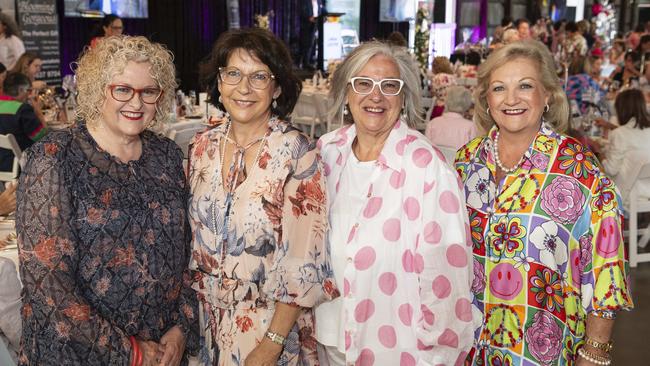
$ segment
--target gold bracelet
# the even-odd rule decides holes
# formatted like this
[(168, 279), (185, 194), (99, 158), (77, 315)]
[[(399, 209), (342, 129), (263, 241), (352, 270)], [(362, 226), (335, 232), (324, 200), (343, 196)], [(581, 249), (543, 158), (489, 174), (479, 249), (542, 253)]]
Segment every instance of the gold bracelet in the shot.
[(591, 338), (587, 337), (585, 337), (585, 344), (586, 344), (594, 348), (605, 352), (608, 353), (613, 349), (613, 342), (610, 340), (609, 342), (603, 343), (597, 341)]

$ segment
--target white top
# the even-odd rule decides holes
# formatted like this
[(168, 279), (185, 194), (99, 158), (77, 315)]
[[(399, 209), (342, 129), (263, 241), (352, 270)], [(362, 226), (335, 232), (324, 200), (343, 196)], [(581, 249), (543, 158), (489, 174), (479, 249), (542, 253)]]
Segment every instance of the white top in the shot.
[(7, 70), (11, 70), (15, 66), (16, 62), (21, 55), (25, 52), (24, 44), (19, 38), (13, 35), (7, 38), (3, 36), (0, 36), (0, 62), (5, 66)]
[[(331, 258), (337, 280), (343, 267), (343, 291), (342, 304), (344, 317), (334, 315), (326, 319), (316, 319), (316, 329), (328, 322), (339, 322), (339, 327), (344, 329), (346, 363), (366, 365), (453, 365), (464, 360), (473, 341), (474, 319), (471, 309), (470, 285), (473, 280), (471, 242), (466, 234), (469, 226), (463, 195), (456, 174), (422, 134), (409, 128), (403, 121), (398, 121), (386, 140), (371, 173), (353, 179), (363, 180), (364, 190), (350, 202), (351, 185), (340, 181), (353, 174), (346, 167), (352, 154), (352, 144), (356, 136), (356, 126), (352, 124), (326, 134), (319, 141), (327, 185), (327, 194), (332, 205), (338, 201), (343, 207), (331, 207), (330, 215), (351, 215), (353, 219), (343, 218), (347, 225), (332, 222), (332, 228), (343, 232), (332, 235), (331, 251), (344, 251), (345, 255)], [(346, 197), (338, 198), (343, 190), (348, 190)], [(364, 201), (361, 211), (357, 199)]]
[(18, 278), (14, 262), (11, 260), (0, 256), (0, 341), (6, 345), (12, 359), (16, 362), (19, 349), (22, 330), (21, 316), (20, 312), (21, 304), (21, 299), (20, 295), (21, 289), (21, 285)]
[[(332, 203), (329, 216), (330, 224), (330, 230), (328, 236), (334, 276), (338, 289), (344, 289), (344, 274), (346, 263), (346, 255), (345, 246), (348, 234), (345, 229), (354, 225), (356, 218), (365, 206), (368, 180), (376, 166), (376, 161), (363, 162), (359, 161), (353, 152), (351, 153), (343, 169), (340, 182), (340, 189), (336, 198)], [(344, 319), (344, 310), (341, 296), (334, 300), (318, 306), (315, 311), (316, 319), (316, 337), (319, 342), (327, 346), (336, 346), (339, 352), (345, 353), (345, 341), (343, 324), (332, 319)]]
[[(638, 166), (639, 162), (628, 158), (633, 151), (638, 151), (643, 152), (646, 156), (650, 156), (650, 128), (641, 129), (632, 127), (636, 125), (636, 120), (633, 118), (625, 124), (609, 132), (608, 143), (606, 150), (606, 159), (602, 161), (606, 173), (613, 177), (614, 181), (621, 190), (622, 197), (626, 199), (629, 193), (624, 187), (631, 187), (633, 183), (625, 180), (632, 179), (629, 174)], [(643, 197), (650, 197), (650, 184), (642, 182), (639, 185), (639, 195)]]

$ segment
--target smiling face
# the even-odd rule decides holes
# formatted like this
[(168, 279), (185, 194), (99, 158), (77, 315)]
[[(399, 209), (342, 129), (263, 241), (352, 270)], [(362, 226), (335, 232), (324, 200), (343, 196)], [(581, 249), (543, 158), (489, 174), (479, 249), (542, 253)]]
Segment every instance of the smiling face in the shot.
[[(394, 96), (386, 96), (381, 93), (379, 86), (375, 86), (371, 93), (367, 95), (356, 94), (351, 88), (348, 84), (347, 97), (350, 112), (354, 120), (358, 134), (366, 134), (376, 137), (388, 135), (398, 119), (403, 103), (403, 98), (402, 93)], [(392, 59), (383, 55), (376, 55), (370, 59), (362, 69), (354, 76), (359, 77), (367, 77), (377, 81), (384, 79), (400, 79), (400, 75), (398, 67)]]
[(493, 268), (489, 275), (489, 286), (493, 295), (504, 300), (512, 300), (520, 293), (523, 287), (523, 281), (521, 273), (511, 264), (507, 263), (500, 263)]
[[(122, 102), (115, 100), (112, 96), (108, 84), (105, 88), (105, 99), (101, 109), (102, 121), (102, 126), (98, 130), (108, 134), (107, 138), (125, 138), (129, 139), (137, 136), (148, 126), (155, 116), (155, 111), (156, 105), (143, 103), (139, 94), (137, 92), (129, 102)], [(135, 89), (159, 88), (157, 82), (151, 77), (150, 72), (151, 64), (147, 62), (137, 63), (133, 61), (129, 61), (124, 69), (123, 73), (113, 76), (109, 85), (120, 85), (129, 86)]]
[[(271, 81), (265, 89), (256, 89), (251, 86), (248, 77), (243, 76), (237, 85), (228, 85), (219, 79), (218, 86), (222, 103), (229, 114), (233, 123), (248, 125), (256, 125), (267, 122), (271, 114), (271, 102), (280, 95), (281, 91), (277, 86), (275, 81)], [(239, 69), (242, 75), (251, 75), (259, 71), (263, 71), (272, 73), (269, 67), (263, 63), (254, 55), (243, 49), (235, 49), (229, 57), (226, 67), (233, 67)]]
[(492, 71), (488, 85), (487, 100), (491, 116), (499, 127), (501, 132), (526, 136), (537, 134), (545, 105), (548, 103), (549, 95), (545, 90), (541, 81), (541, 76), (538, 71), (539, 66), (534, 62), (528, 59), (520, 57), (506, 63)]

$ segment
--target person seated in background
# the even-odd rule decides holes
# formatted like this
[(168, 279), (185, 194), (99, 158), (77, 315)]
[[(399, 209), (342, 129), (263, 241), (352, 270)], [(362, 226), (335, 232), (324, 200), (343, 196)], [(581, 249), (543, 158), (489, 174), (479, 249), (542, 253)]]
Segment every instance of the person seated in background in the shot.
[(17, 60), (25, 51), (24, 43), (19, 37), (19, 30), (12, 16), (6, 13), (0, 12), (0, 61), (5, 67), (9, 69), (13, 68)]
[[(0, 257), (0, 342), (5, 345), (11, 358), (14, 363), (18, 363), (18, 355), (20, 343), (20, 337), (22, 333), (22, 326), (20, 313), (21, 301), (20, 293), (21, 291), (21, 286), (15, 264), (10, 258)], [(0, 249), (5, 245), (4, 241), (0, 240)]]
[(432, 119), (441, 115), (444, 110), (448, 86), (457, 85), (457, 83), (452, 66), (448, 58), (443, 56), (439, 56), (434, 58), (432, 65), (432, 69), (434, 73), (432, 80), (432, 95), (436, 98), (436, 102), (432, 112)]
[(462, 86), (451, 86), (447, 91), (447, 99), (445, 111), (441, 116), (435, 118), (428, 122), (425, 133), (426, 137), (436, 146), (449, 147), (457, 150), (478, 135), (477, 129), (474, 122), (463, 117), (473, 105), (471, 93), (468, 89)]
[(506, 45), (510, 43), (515, 42), (520, 40), (520, 36), (518, 30), (515, 28), (508, 28), (504, 31), (503, 38), (503, 45)]
[(563, 47), (563, 52), (566, 54), (565, 59), (571, 60), (576, 56), (586, 56), (588, 49), (587, 42), (585, 38), (581, 33), (576, 23), (572, 21), (566, 24), (565, 28), (566, 34), (566, 38)]
[[(615, 101), (615, 109), (620, 127), (607, 123), (600, 123), (605, 128), (610, 130), (607, 145), (604, 149), (604, 153), (601, 157), (603, 166), (607, 174), (611, 176), (619, 187), (632, 187), (624, 181), (630, 176), (629, 172), (638, 166), (640, 162), (629, 160), (629, 152), (636, 150), (644, 151), (650, 157), (650, 127), (650, 115), (647, 110), (644, 95), (639, 89), (627, 89), (619, 93)], [(640, 196), (650, 197), (650, 184), (640, 182), (638, 187)], [(624, 197), (629, 192), (621, 192)]]
[[(47, 129), (40, 118), (38, 117), (38, 113), (27, 100), (31, 91), (30, 80), (23, 74), (11, 72), (6, 77), (3, 83), (4, 94), (0, 96), (0, 134), (13, 134), (21, 150), (23, 151), (30, 147), (35, 142), (39, 140), (47, 133)], [(0, 149), (0, 171), (8, 171), (12, 170), (14, 155), (10, 150), (4, 149)]]
[(568, 70), (569, 76), (567, 81), (566, 92), (568, 99), (576, 101), (581, 114), (587, 113), (590, 107), (600, 108), (599, 105), (600, 101), (604, 99), (606, 92), (594, 78), (594, 76), (600, 76), (600, 72), (602, 63), (601, 59), (593, 56), (587, 57), (576, 57), (569, 66)]
[(526, 40), (531, 39), (530, 28), (530, 23), (527, 19), (523, 18), (519, 18), (515, 23), (516, 27), (519, 37), (520, 40)]
[(629, 51), (625, 53), (624, 60), (624, 64), (621, 68), (620, 65), (610, 76), (613, 82), (615, 82), (621, 87), (627, 87), (631, 85), (633, 81), (638, 81), (640, 76), (641, 76), (640, 71), (635, 67), (639, 59), (639, 55), (633, 51)]
[(24, 52), (19, 58), (15, 65), (10, 71), (13, 72), (17, 72), (26, 75), (29, 79), (31, 83), (31, 86), (34, 90), (34, 95), (36, 95), (39, 90), (43, 89), (48, 86), (44, 81), (40, 80), (36, 80), (36, 78), (41, 71), (43, 63), (42, 59), (36, 53), (32, 52)]

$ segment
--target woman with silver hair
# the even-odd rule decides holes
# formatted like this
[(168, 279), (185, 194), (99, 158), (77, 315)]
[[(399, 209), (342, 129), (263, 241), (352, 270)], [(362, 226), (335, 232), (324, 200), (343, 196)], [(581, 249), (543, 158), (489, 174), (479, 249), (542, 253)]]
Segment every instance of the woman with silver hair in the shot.
[(470, 310), (471, 258), (466, 231), (468, 223), (455, 173), (445, 163), (442, 157), (421, 134), (409, 127), (420, 118), (420, 90), (417, 69), (406, 49), (379, 42), (369, 42), (355, 49), (335, 72), (330, 96), (333, 101), (330, 118), (344, 118), (345, 126), (322, 137), (319, 142), (324, 163), (330, 209), (330, 231), (328, 235), (335, 278), (338, 286), (344, 289), (345, 296), (316, 308), (316, 330), (321, 362), (332, 365), (367, 364), (383, 365), (452, 364), (464, 360), (472, 341), (472, 314)]

